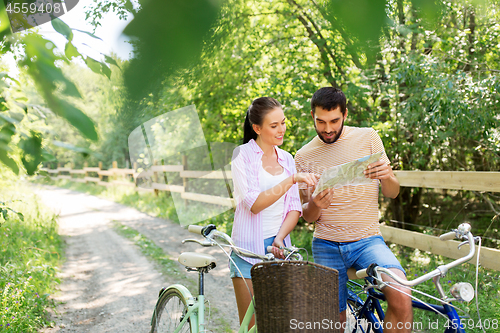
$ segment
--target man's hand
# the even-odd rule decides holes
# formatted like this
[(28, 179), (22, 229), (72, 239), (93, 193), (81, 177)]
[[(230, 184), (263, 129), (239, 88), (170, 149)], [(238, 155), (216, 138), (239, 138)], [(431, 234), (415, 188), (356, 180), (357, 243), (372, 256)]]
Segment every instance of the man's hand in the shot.
[(384, 162), (379, 160), (369, 165), (367, 169), (364, 172), (366, 178), (377, 179), (382, 180), (387, 179), (394, 176), (391, 166)]
[(333, 197), (334, 189), (325, 189), (317, 195), (311, 199), (315, 206), (321, 209), (325, 209), (329, 207), (332, 201)]
[(366, 178), (376, 179), (380, 180), (382, 188), (382, 194), (387, 197), (395, 199), (399, 193), (399, 182), (395, 176), (392, 170), (391, 166), (382, 161), (378, 161), (369, 165), (367, 169), (364, 172)]

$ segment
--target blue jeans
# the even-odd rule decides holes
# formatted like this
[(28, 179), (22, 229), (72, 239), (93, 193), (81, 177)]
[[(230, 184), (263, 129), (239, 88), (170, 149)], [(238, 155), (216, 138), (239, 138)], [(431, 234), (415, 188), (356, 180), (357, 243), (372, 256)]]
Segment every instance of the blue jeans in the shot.
[(377, 235), (353, 242), (335, 242), (317, 238), (313, 238), (312, 247), (313, 256), (316, 263), (338, 270), (339, 274), (339, 308), (340, 312), (346, 310), (347, 298), (347, 269), (352, 267), (358, 270), (366, 268), (372, 263), (376, 263), (380, 266), (386, 268), (396, 268), (404, 272), (404, 270), (381, 236)]
[[(238, 256), (236, 253), (232, 252), (230, 257), (232, 258), (243, 275), (243, 277), (247, 279), (251, 279), (250, 269), (253, 265)], [(242, 277), (234, 265), (232, 261), (229, 262), (230, 268), (230, 278), (238, 277)], [(264, 239), (264, 245), (265, 253), (267, 253), (267, 247), (272, 245), (276, 236), (274, 236)]]

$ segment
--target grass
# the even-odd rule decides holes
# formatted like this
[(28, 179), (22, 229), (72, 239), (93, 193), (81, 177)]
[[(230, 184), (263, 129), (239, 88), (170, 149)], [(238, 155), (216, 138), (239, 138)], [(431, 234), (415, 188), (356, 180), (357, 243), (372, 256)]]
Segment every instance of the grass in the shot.
[(61, 262), (60, 252), (62, 254), (63, 242), (57, 232), (58, 228), (55, 215), (47, 209), (42, 206), (37, 197), (5, 171), (0, 169), (0, 186), (2, 190), (0, 200), (6, 203), (13, 210), (22, 213), (24, 220), (17, 214), (9, 212), (6, 220), (1, 216), (0, 239), (1, 246), (0, 265), (0, 331), (19, 332), (25, 333), (36, 332), (45, 325), (49, 325), (45, 311), (47, 307), (54, 307), (54, 303), (47, 297), (55, 291), (55, 286), (60, 282), (56, 275)]

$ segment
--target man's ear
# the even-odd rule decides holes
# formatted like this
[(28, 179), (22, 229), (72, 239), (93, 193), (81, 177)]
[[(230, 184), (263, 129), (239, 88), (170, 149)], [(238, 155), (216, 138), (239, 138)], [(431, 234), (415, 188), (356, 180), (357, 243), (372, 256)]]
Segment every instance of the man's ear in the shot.
[(315, 119), (315, 114), (313, 110), (311, 110), (311, 115), (313, 119), (314, 122)]
[(346, 109), (345, 113), (343, 119), (344, 117), (344, 121), (345, 121), (348, 115), (348, 109)]
[(252, 123), (252, 127), (256, 134), (260, 135), (260, 133), (261, 129), (259, 125), (253, 124)]

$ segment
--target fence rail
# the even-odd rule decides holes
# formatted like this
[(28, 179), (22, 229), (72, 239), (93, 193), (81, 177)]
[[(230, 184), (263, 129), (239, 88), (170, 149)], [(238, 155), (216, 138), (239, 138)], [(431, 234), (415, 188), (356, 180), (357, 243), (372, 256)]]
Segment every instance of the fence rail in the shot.
[[(197, 178), (208, 179), (232, 179), (231, 171), (203, 171), (185, 170), (184, 165), (154, 165), (147, 171), (139, 173), (132, 169), (119, 169), (114, 161), (112, 169), (102, 170), (102, 164), (98, 167), (86, 167), (76, 170), (65, 167), (54, 169), (41, 168), (53, 179), (69, 179), (73, 181), (89, 183), (95, 183), (102, 186), (110, 186), (114, 185), (135, 187), (139, 190), (148, 192), (167, 191), (181, 193), (182, 199), (232, 207), (235, 207), (234, 199), (186, 191), (186, 185), (189, 179)], [(433, 171), (393, 171), (402, 186), (409, 187), (478, 191), (500, 192), (500, 172)], [(380, 229), (385, 240), (398, 244), (445, 256), (451, 258), (458, 258), (464, 255), (468, 250), (464, 248), (457, 250), (459, 242), (453, 241), (441, 242), (438, 237), (387, 226), (382, 224)], [(146, 176), (153, 176), (156, 180), (160, 172), (177, 172), (183, 180), (183, 185), (169, 185), (153, 182), (150, 189), (136, 187), (136, 180), (139, 175)], [(482, 247), (480, 260), (483, 267), (500, 271), (500, 250)], [(83, 174), (84, 178), (73, 178), (72, 174)], [(98, 177), (89, 176), (89, 173), (96, 173)], [(103, 176), (107, 176), (109, 181), (103, 181)], [(126, 176), (130, 176), (131, 180), (125, 180)], [(64, 172), (70, 173), (68, 175), (60, 174)]]

